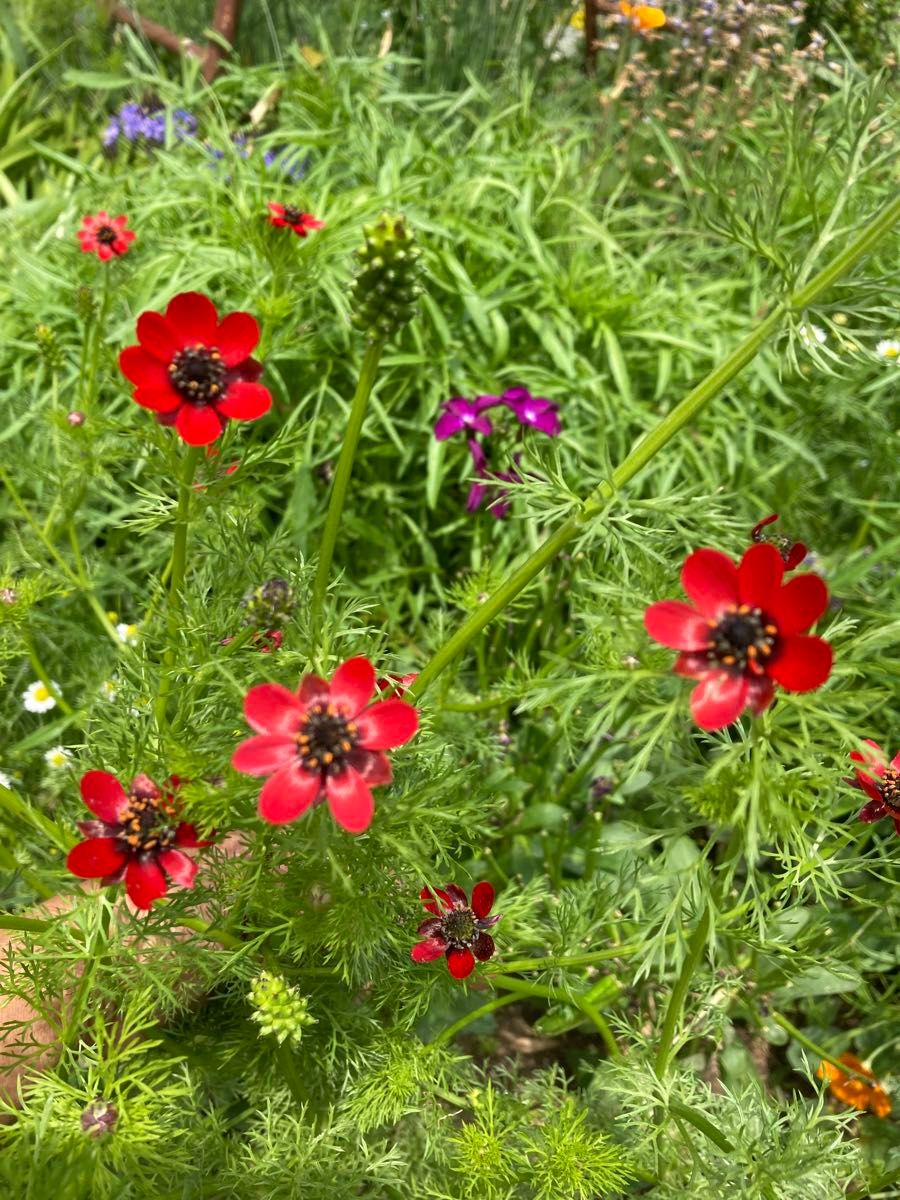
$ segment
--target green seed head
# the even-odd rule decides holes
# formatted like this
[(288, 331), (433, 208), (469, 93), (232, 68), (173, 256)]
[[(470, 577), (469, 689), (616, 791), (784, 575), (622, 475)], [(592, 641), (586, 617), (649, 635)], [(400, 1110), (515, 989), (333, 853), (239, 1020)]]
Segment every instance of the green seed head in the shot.
[(308, 1002), (295, 987), (287, 984), (283, 978), (264, 971), (252, 982), (248, 998), (255, 1010), (250, 1019), (260, 1025), (259, 1035), (270, 1035), (275, 1037), (280, 1044), (289, 1039), (295, 1044), (299, 1044), (304, 1026), (317, 1023), (307, 1010)]
[(353, 302), (353, 322), (356, 327), (367, 332), (371, 340), (388, 338), (414, 317), (417, 299), (421, 292), (422, 266), (420, 262), (421, 252), (403, 216), (384, 214), (377, 222), (364, 227), (365, 245), (356, 252), (357, 272), (351, 286)]

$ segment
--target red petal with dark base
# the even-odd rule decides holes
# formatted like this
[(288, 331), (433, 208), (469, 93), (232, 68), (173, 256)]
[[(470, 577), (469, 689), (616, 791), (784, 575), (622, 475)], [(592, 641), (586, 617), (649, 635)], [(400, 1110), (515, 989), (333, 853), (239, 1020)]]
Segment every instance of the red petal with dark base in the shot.
[(702, 678), (710, 671), (710, 663), (704, 654), (693, 652), (685, 652), (678, 655), (673, 666), (673, 671), (679, 675), (694, 678)]
[(166, 308), (166, 320), (177, 337), (179, 347), (198, 344), (208, 347), (217, 346), (216, 338), (218, 327), (218, 314), (211, 300), (203, 294), (195, 292), (186, 292), (175, 296)]
[(192, 888), (197, 871), (197, 864), (190, 858), (177, 849), (170, 849), (161, 852), (158, 857), (159, 864), (162, 868), (177, 885), (187, 888)]
[[(371, 663), (365, 657), (354, 657), (340, 665), (335, 672), (330, 684), (330, 699), (343, 710), (344, 714), (352, 718), (356, 717), (370, 700), (375, 688), (375, 672)], [(371, 749), (380, 749), (378, 745)]]
[(485, 932), (480, 932), (474, 941), (472, 947), (475, 957), (481, 961), (485, 961), (492, 957), (495, 951), (495, 944), (493, 938)]
[(736, 603), (738, 598), (738, 575), (736, 566), (727, 555), (712, 549), (701, 549), (692, 553), (684, 563), (681, 575), (683, 589), (694, 602), (705, 617), (717, 618), (728, 605)]
[(785, 570), (790, 571), (803, 562), (808, 552), (807, 546), (802, 543), (794, 543), (787, 555), (785, 562)]
[(477, 917), (484, 918), (489, 914), (494, 902), (495, 894), (493, 886), (488, 882), (479, 882), (472, 891), (471, 906)]
[(226, 399), (217, 405), (219, 413), (231, 419), (246, 420), (256, 420), (270, 410), (273, 398), (267, 388), (257, 383), (239, 381), (229, 386)]
[(189, 848), (196, 848), (209, 846), (213, 844), (212, 840), (199, 838), (196, 828), (192, 823), (182, 822), (177, 827), (175, 833), (175, 841), (178, 846)]
[(140, 346), (128, 346), (120, 352), (118, 361), (120, 369), (127, 379), (137, 386), (155, 390), (169, 387), (169, 375), (164, 363), (147, 352)]
[(447, 883), (445, 886), (445, 891), (449, 898), (455, 906), (465, 908), (469, 906), (468, 896), (464, 890), (459, 886), (453, 883)]
[(73, 874), (82, 878), (97, 878), (111, 874), (120, 869), (127, 857), (118, 847), (118, 839), (106, 837), (98, 837), (79, 843), (69, 853), (66, 861), (67, 869)]
[(321, 790), (321, 781), (319, 775), (310, 773), (297, 764), (291, 764), (275, 773), (262, 788), (258, 804), (259, 815), (265, 821), (272, 824), (282, 824), (291, 822), (302, 816), (314, 802)]
[(871, 823), (879, 820), (888, 813), (888, 808), (880, 797), (871, 799), (858, 814), (858, 819), (866, 823)]
[(358, 716), (357, 723), (362, 749), (383, 750), (400, 746), (408, 742), (417, 731), (419, 722), (417, 710), (411, 705), (396, 698), (375, 703)]
[(227, 316), (219, 323), (215, 338), (215, 343), (220, 351), (227, 367), (233, 367), (249, 357), (259, 342), (260, 332), (256, 320), (248, 313), (240, 311)]
[(662, 644), (671, 648), (686, 651), (698, 651), (705, 648), (709, 640), (710, 628), (707, 618), (690, 606), (677, 600), (667, 600), (652, 604), (644, 612), (644, 625), (649, 635)]
[(804, 574), (791, 579), (771, 600), (767, 612), (777, 626), (781, 636), (803, 633), (813, 625), (826, 611), (828, 604), (828, 592), (825, 583), (818, 575)]
[(149, 910), (154, 900), (166, 896), (167, 884), (164, 874), (157, 862), (152, 858), (142, 858), (132, 857), (128, 864), (125, 873), (125, 885), (128, 896), (137, 907), (144, 910)]
[(872, 800), (882, 803), (882, 797), (880, 789), (873, 779), (858, 769), (856, 772), (856, 780), (861, 788), (870, 796)]
[(347, 767), (340, 774), (326, 778), (325, 791), (329, 807), (334, 820), (349, 833), (358, 834), (364, 832), (371, 823), (374, 812), (374, 799), (369, 786), (359, 773), (351, 767)]
[(446, 941), (441, 937), (432, 937), (413, 946), (411, 950), (411, 957), (414, 962), (423, 963), (432, 961), (445, 954), (447, 947)]
[(471, 974), (475, 964), (475, 958), (473, 952), (469, 949), (452, 949), (447, 954), (447, 961), (450, 972), (453, 977), (460, 980)]
[(392, 769), (389, 761), (383, 753), (357, 749), (347, 756), (347, 763), (359, 773), (371, 787), (384, 785), (390, 783), (392, 779)]
[(107, 771), (93, 770), (84, 774), (80, 782), (80, 790), (84, 803), (95, 815), (108, 824), (117, 824), (128, 803), (128, 798), (119, 780)]
[(183, 345), (161, 313), (150, 311), (141, 314), (137, 319), (136, 331), (141, 350), (166, 365), (171, 362), (175, 354)]
[(829, 677), (833, 660), (832, 646), (820, 638), (794, 635), (782, 639), (779, 643), (777, 657), (768, 664), (768, 674), (779, 684), (789, 690), (799, 692), (811, 691), (822, 685)]
[[(423, 902), (425, 909), (432, 913), (440, 915), (444, 911), (449, 910), (452, 906), (450, 898), (443, 889), (435, 888), (430, 890), (427, 888), (423, 888), (420, 893), (420, 898)], [(432, 897), (432, 890), (439, 899), (441, 905)]]
[(178, 433), (187, 444), (195, 446), (209, 445), (219, 437), (223, 430), (223, 421), (212, 406), (201, 408), (189, 403), (184, 403), (178, 412), (175, 424)]
[(294, 739), (281, 736), (262, 735), (245, 740), (237, 747), (232, 755), (231, 764), (235, 770), (249, 775), (262, 776), (270, 775), (297, 760), (297, 745)]
[[(875, 753), (851, 751), (849, 757), (853, 761), (865, 764), (872, 775), (879, 777), (883, 776), (886, 770), (885, 760), (886, 756), (881, 746), (872, 739), (865, 739), (865, 745), (872, 748)], [(890, 765), (895, 766), (900, 755)]]
[(438, 932), (442, 926), (442, 920), (437, 917), (431, 917), (420, 923), (417, 929), (417, 933), (423, 937), (430, 937)]
[(768, 612), (770, 604), (774, 599), (781, 584), (785, 569), (784, 562), (779, 552), (773, 545), (764, 543), (752, 546), (745, 552), (738, 568), (738, 585), (740, 601)]
[(691, 697), (691, 705), (694, 718), (699, 727), (711, 731), (723, 728), (732, 723), (738, 718), (746, 705), (749, 686), (748, 680), (742, 676), (728, 674), (724, 672), (710, 672), (695, 688)]
[(244, 715), (249, 725), (258, 733), (285, 736), (290, 736), (296, 733), (299, 728), (303, 714), (303, 707), (296, 694), (276, 683), (267, 683), (251, 688), (247, 693), (244, 700)]
[(747, 700), (749, 706), (754, 714), (758, 715), (766, 709), (772, 702), (775, 690), (774, 685), (768, 677), (756, 677), (749, 680)]
[(299, 702), (303, 709), (319, 704), (328, 704), (330, 696), (328, 682), (317, 675), (309, 674), (302, 678), (299, 689)]

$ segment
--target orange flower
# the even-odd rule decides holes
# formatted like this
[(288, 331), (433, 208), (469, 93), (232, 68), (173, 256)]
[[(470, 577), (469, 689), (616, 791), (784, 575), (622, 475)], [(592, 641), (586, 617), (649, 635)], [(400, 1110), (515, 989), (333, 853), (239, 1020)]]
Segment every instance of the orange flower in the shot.
[(664, 11), (658, 7), (639, 4), (633, 5), (624, 0), (620, 0), (619, 9), (624, 16), (630, 19), (631, 24), (634, 29), (642, 32), (663, 27), (667, 23)]
[[(819, 1078), (827, 1079), (830, 1089), (835, 1097), (844, 1103), (862, 1111), (871, 1110), (877, 1118), (885, 1118), (891, 1111), (891, 1102), (886, 1092), (876, 1083), (869, 1084), (858, 1078), (847, 1074), (829, 1062), (823, 1061), (816, 1072)], [(851, 1053), (845, 1053), (839, 1056), (839, 1061), (869, 1079), (875, 1081), (875, 1075), (864, 1066), (856, 1056)]]

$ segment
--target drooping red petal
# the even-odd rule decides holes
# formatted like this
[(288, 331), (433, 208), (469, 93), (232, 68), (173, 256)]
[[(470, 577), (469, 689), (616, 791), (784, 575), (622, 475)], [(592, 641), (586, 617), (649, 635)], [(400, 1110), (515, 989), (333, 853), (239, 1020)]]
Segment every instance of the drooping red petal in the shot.
[[(420, 892), (420, 897), (426, 910), (434, 914), (440, 915), (442, 911), (441, 905), (443, 905), (443, 910), (448, 911), (453, 907), (450, 898), (444, 890), (439, 888), (428, 889), (424, 887)], [(432, 893), (437, 896), (440, 903), (433, 898)]]
[(207, 296), (197, 292), (187, 292), (176, 295), (169, 303), (166, 310), (166, 320), (179, 339), (179, 347), (198, 344), (208, 347), (215, 346), (218, 326), (218, 316), (215, 306)]
[(177, 849), (168, 849), (160, 853), (158, 857), (160, 866), (177, 885), (191, 889), (198, 869), (196, 862)]
[(275, 735), (261, 735), (250, 738), (239, 744), (232, 755), (231, 764), (234, 769), (245, 774), (256, 776), (270, 775), (297, 760), (297, 744), (293, 738)]
[(682, 569), (681, 578), (683, 589), (704, 616), (717, 619), (727, 606), (736, 603), (738, 599), (738, 576), (736, 566), (728, 556), (717, 550), (704, 548), (693, 552), (686, 560)]
[(118, 838), (96, 837), (77, 844), (69, 853), (66, 861), (67, 869), (73, 874), (82, 878), (98, 878), (117, 872), (126, 860), (127, 855), (120, 850)]
[(423, 963), (432, 961), (440, 957), (446, 952), (447, 942), (443, 937), (435, 936), (414, 945), (411, 950), (411, 957), (414, 962)]
[(858, 819), (866, 823), (872, 823), (879, 820), (888, 812), (888, 808), (880, 796), (870, 800), (858, 814)]
[(331, 813), (336, 822), (348, 832), (355, 834), (364, 832), (371, 823), (374, 812), (374, 800), (370, 787), (360, 774), (351, 767), (347, 767), (338, 774), (327, 777), (325, 785), (326, 796)]
[(128, 798), (119, 780), (110, 773), (99, 770), (85, 772), (80, 781), (80, 790), (84, 803), (95, 815), (108, 824), (116, 824), (120, 819), (123, 812), (128, 807)]
[(495, 890), (490, 882), (485, 881), (477, 883), (472, 892), (471, 906), (476, 916), (483, 919), (489, 914), (495, 900)]
[(245, 420), (256, 420), (270, 410), (272, 403), (271, 394), (267, 388), (258, 383), (239, 381), (230, 385), (225, 399), (218, 406), (218, 411), (223, 415), (232, 419)]
[(773, 701), (775, 689), (772, 680), (765, 676), (750, 678), (748, 687), (747, 702), (753, 713), (757, 716), (766, 709)]
[(154, 311), (149, 311), (141, 314), (138, 318), (136, 325), (137, 336), (142, 350), (162, 363), (169, 364), (183, 344), (181, 340), (162, 314)]
[(823, 580), (817, 575), (809, 573), (794, 577), (771, 597), (767, 612), (777, 626), (781, 636), (803, 633), (813, 625), (826, 610), (828, 605), (828, 590)]
[(356, 721), (359, 732), (360, 744), (364, 749), (379, 750), (394, 748), (407, 743), (414, 735), (418, 729), (419, 721), (417, 710), (411, 705), (399, 699), (389, 699), (377, 702), (360, 714)]
[(299, 728), (304, 711), (303, 706), (295, 693), (276, 683), (266, 683), (251, 688), (247, 693), (244, 700), (244, 715), (249, 725), (258, 733), (285, 737), (292, 736)]
[(777, 594), (783, 578), (785, 565), (781, 555), (774, 545), (767, 543), (760, 543), (752, 546), (745, 552), (738, 568), (738, 587), (740, 601), (768, 612)]
[(746, 705), (749, 685), (746, 677), (713, 670), (707, 674), (695, 688), (691, 697), (691, 705), (694, 719), (700, 728), (711, 731), (726, 727), (738, 718)]
[[(373, 693), (375, 685), (375, 670), (367, 658), (359, 656), (349, 659), (338, 667), (330, 683), (330, 698), (349, 718), (355, 718), (367, 704)], [(379, 746), (371, 746), (372, 749), (383, 748)]]
[(125, 873), (125, 885), (128, 896), (137, 907), (143, 910), (149, 910), (154, 900), (165, 896), (167, 889), (167, 882), (164, 874), (155, 858), (133, 856), (128, 863)]
[(704, 649), (709, 641), (710, 627), (707, 618), (695, 609), (685, 603), (674, 600), (665, 600), (649, 605), (644, 614), (644, 625), (649, 635), (657, 641), (670, 648), (687, 651), (698, 651)]
[(785, 561), (785, 570), (790, 571), (803, 562), (807, 555), (808, 549), (805, 544), (798, 542), (793, 544), (787, 554)]
[(249, 313), (238, 311), (227, 316), (219, 323), (215, 338), (215, 343), (220, 351), (227, 367), (232, 367), (249, 357), (259, 342), (260, 332), (257, 322)]
[(466, 978), (473, 970), (475, 963), (475, 958), (473, 952), (467, 949), (452, 949), (447, 954), (447, 961), (450, 972), (453, 977), (460, 980)]
[(794, 635), (779, 640), (776, 656), (768, 665), (768, 674), (779, 684), (789, 690), (797, 692), (806, 692), (816, 689), (826, 681), (831, 671), (833, 656), (831, 645), (819, 637)]
[(181, 847), (191, 848), (206, 847), (214, 844), (212, 840), (208, 839), (200, 839), (196, 829), (194, 825), (188, 822), (180, 822), (176, 828), (175, 835), (175, 844)]
[(882, 797), (881, 792), (877, 784), (867, 775), (857, 769), (856, 774), (856, 779), (859, 785), (871, 799), (880, 803), (882, 802)]
[(469, 901), (465, 890), (455, 883), (447, 883), (445, 886), (445, 891), (454, 905), (465, 908), (469, 906)]
[(473, 943), (472, 949), (476, 958), (481, 961), (485, 961), (492, 957), (495, 951), (495, 943), (492, 937), (487, 933), (483, 931), (478, 934)]
[(187, 444), (195, 446), (209, 445), (221, 435), (223, 428), (223, 420), (217, 414), (216, 409), (210, 406), (201, 408), (189, 403), (184, 403), (178, 412), (175, 424), (179, 435)]
[(392, 781), (392, 771), (390, 763), (386, 755), (381, 752), (372, 752), (360, 749), (355, 749), (347, 757), (347, 763), (360, 773), (370, 787), (385, 785)]
[(261, 790), (258, 805), (259, 816), (265, 821), (272, 824), (282, 824), (292, 822), (302, 816), (314, 802), (321, 790), (321, 780), (319, 775), (306, 770), (298, 763), (293, 763), (274, 773)]
[(161, 388), (169, 386), (169, 374), (163, 362), (149, 354), (142, 346), (133, 345), (121, 350), (118, 361), (120, 369), (127, 379), (138, 387)]

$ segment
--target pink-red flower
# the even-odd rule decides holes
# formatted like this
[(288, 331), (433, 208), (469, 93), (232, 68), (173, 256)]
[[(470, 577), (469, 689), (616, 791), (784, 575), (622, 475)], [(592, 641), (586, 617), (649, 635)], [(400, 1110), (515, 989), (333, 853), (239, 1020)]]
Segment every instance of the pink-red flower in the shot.
[(501, 915), (489, 916), (495, 897), (494, 887), (488, 882), (480, 882), (474, 887), (470, 903), (465, 891), (456, 884), (448, 883), (441, 889), (423, 889), (420, 894), (426, 910), (434, 915), (420, 924), (417, 933), (425, 939), (412, 947), (410, 956), (414, 962), (423, 963), (445, 956), (451, 974), (457, 979), (464, 979), (472, 972), (476, 960), (485, 961), (491, 958), (495, 951), (494, 939), (486, 932), (501, 920)]
[(778, 550), (768, 543), (750, 546), (738, 564), (715, 549), (698, 549), (685, 560), (681, 576), (682, 586), (694, 605), (668, 599), (648, 606), (643, 619), (649, 635), (666, 646), (682, 651), (675, 663), (676, 673), (700, 679), (691, 696), (693, 716), (699, 727), (712, 731), (734, 722), (747, 705), (757, 715), (772, 702), (776, 684), (796, 693), (814, 690), (826, 682), (832, 667), (832, 647), (816, 636), (802, 636), (827, 609), (827, 588), (819, 576), (809, 573), (797, 575), (784, 585), (785, 562)]
[(125, 348), (118, 357), (121, 371), (135, 386), (134, 401), (155, 412), (158, 423), (174, 426), (184, 441), (192, 445), (208, 445), (220, 436), (228, 419), (255, 420), (270, 410), (272, 399), (269, 390), (257, 382), (263, 366), (251, 356), (260, 336), (256, 320), (246, 312), (235, 312), (219, 320), (216, 308), (208, 297), (194, 291), (174, 296), (164, 314), (153, 311), (141, 313), (136, 325), (139, 344)]
[(785, 563), (785, 570), (790, 571), (800, 564), (807, 555), (807, 546), (800, 542), (794, 542), (792, 538), (776, 532), (764, 534), (763, 529), (779, 519), (779, 514), (775, 513), (768, 516), (757, 523), (751, 531), (751, 538), (754, 543), (768, 543), (774, 545), (781, 555)]
[[(197, 866), (181, 849), (208, 846), (210, 842), (199, 840), (194, 825), (179, 820), (177, 804), (171, 791), (163, 793), (146, 774), (136, 775), (127, 793), (116, 777), (106, 771), (94, 770), (82, 776), (80, 787), (84, 802), (97, 819), (78, 823), (87, 840), (74, 846), (67, 858), (67, 869), (80, 878), (100, 878), (104, 887), (124, 880), (128, 896), (138, 908), (146, 910), (167, 892), (167, 876), (178, 886), (192, 888)], [(174, 776), (170, 784), (177, 789), (178, 781)]]
[(136, 237), (136, 233), (126, 228), (129, 219), (123, 215), (112, 217), (104, 210), (92, 215), (85, 215), (82, 220), (82, 226), (77, 232), (81, 250), (87, 253), (96, 253), (103, 262), (125, 254)]
[(334, 820), (350, 833), (362, 833), (371, 823), (375, 804), (370, 788), (391, 782), (392, 772), (385, 750), (406, 744), (418, 729), (418, 714), (412, 705), (395, 698), (369, 703), (375, 689), (375, 670), (367, 658), (357, 657), (342, 663), (329, 682), (315, 675), (303, 676), (296, 693), (276, 683), (261, 684), (247, 692), (244, 704), (245, 718), (258, 735), (239, 744), (232, 758), (233, 768), (246, 774), (269, 777), (259, 796), (259, 816), (268, 823), (279, 824), (298, 820), (317, 800), (326, 799)]
[(268, 207), (270, 211), (269, 222), (276, 227), (286, 227), (302, 238), (306, 238), (309, 232), (317, 230), (324, 227), (325, 223), (320, 220), (296, 207), (290, 205), (286, 206), (275, 202), (269, 202)]
[(877, 742), (867, 738), (865, 744), (872, 749), (867, 752), (852, 751), (850, 757), (853, 761), (863, 764), (865, 769), (857, 768), (855, 774), (857, 783), (870, 798), (859, 814), (859, 819), (869, 824), (889, 815), (893, 820), (896, 831), (900, 835), (900, 752), (889, 763)]

